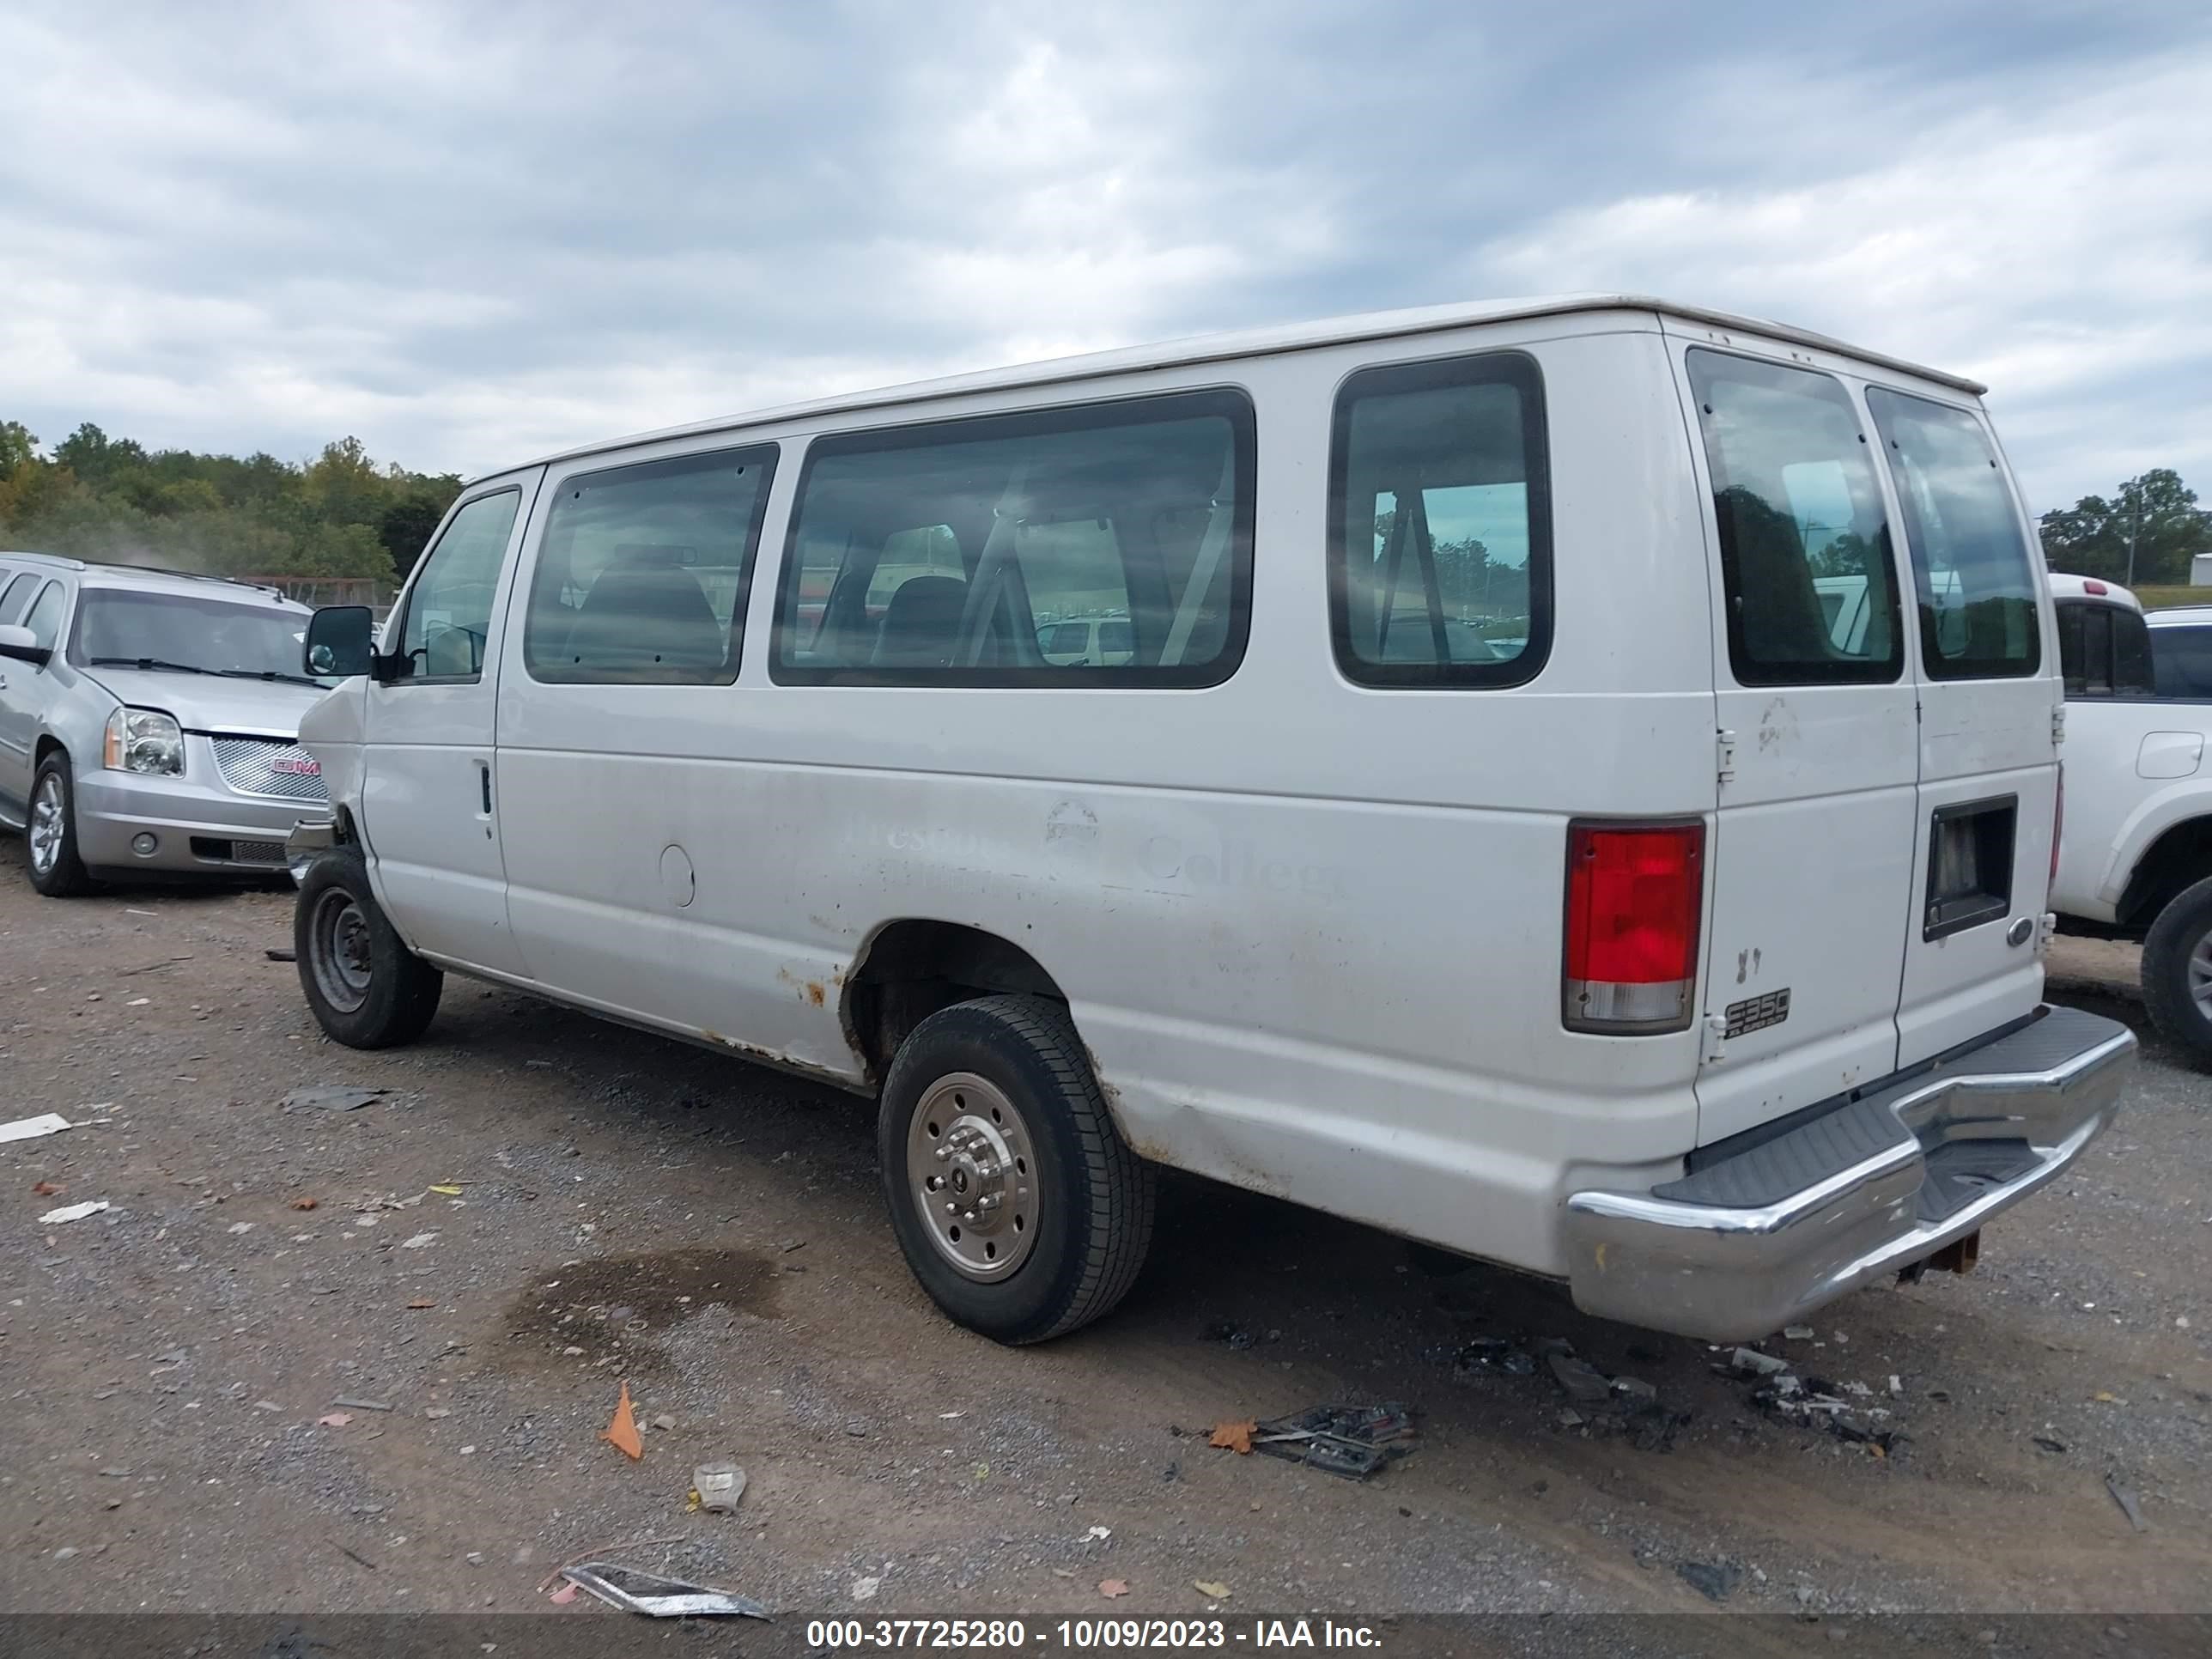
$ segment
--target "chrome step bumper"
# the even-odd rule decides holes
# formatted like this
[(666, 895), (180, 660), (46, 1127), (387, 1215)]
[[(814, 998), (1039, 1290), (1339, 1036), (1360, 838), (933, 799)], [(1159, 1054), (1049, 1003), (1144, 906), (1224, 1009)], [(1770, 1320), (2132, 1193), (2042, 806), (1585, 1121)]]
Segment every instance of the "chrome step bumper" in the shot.
[(1578, 1191), (1565, 1204), (1571, 1285), (1577, 1307), (1601, 1316), (1719, 1342), (1765, 1337), (1838, 1297), (1927, 1259), (2060, 1174), (2111, 1121), (2133, 1069), (2137, 1040), (2124, 1025), (2075, 1010), (2047, 1006), (2035, 1022), (1698, 1171), (1643, 1193)]

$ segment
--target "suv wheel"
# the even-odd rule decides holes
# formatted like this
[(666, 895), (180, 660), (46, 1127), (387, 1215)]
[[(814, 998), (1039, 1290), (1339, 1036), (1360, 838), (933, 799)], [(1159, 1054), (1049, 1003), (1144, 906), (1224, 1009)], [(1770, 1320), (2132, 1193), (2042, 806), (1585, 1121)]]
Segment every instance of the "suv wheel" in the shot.
[(939, 1306), (958, 1323), (1004, 1343), (1024, 1344), (1055, 1337), (1104, 1315), (1122, 1298), (1141, 1268), (1153, 1225), (1157, 1177), (1120, 1138), (1066, 1009), (1036, 997), (1001, 995), (956, 1005), (921, 1020), (897, 1049), (882, 1094), (878, 1133), (881, 1174), (895, 1231), (913, 1273)]
[(318, 856), (301, 882), (295, 915), (295, 955), (303, 993), (319, 1024), (331, 1038), (353, 1048), (372, 1049), (404, 1045), (419, 1037), (435, 1015), (442, 988), (443, 974), (407, 949), (374, 899), (361, 855), (353, 848), (338, 848)]
[(2142, 950), (2142, 978), (2146, 1003), (2156, 1028), (2202, 1065), (2212, 1068), (2212, 878), (2184, 890), (2162, 909), (2148, 932)]
[(67, 754), (57, 750), (46, 757), (35, 774), (26, 828), (30, 880), (41, 895), (58, 897), (79, 896), (96, 889), (80, 858), (75, 820), (73, 774)]

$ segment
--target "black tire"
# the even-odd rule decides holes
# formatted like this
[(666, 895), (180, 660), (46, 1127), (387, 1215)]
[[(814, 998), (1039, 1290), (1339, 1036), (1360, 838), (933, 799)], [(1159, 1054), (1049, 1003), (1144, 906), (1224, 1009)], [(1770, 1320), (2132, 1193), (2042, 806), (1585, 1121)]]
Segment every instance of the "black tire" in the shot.
[[(75, 815), (73, 767), (66, 753), (58, 750), (50, 754), (36, 769), (26, 822), (27, 863), (32, 885), (42, 895), (57, 898), (82, 896), (97, 890), (98, 884), (91, 878), (81, 859)], [(58, 793), (58, 842), (53, 845), (49, 861), (41, 868), (38, 839), (40, 830), (38, 819), (41, 794), (51, 789)]]
[[(881, 1097), (878, 1129), (880, 1169), (895, 1231), (913, 1273), (941, 1309), (957, 1323), (1005, 1344), (1027, 1344), (1060, 1336), (1104, 1315), (1125, 1296), (1143, 1266), (1154, 1224), (1157, 1173), (1121, 1140), (1067, 1012), (1057, 1003), (1030, 996), (1000, 995), (956, 1005), (927, 1017), (906, 1037), (895, 1055)], [(927, 1128), (918, 1109), (945, 1088), (961, 1074), (979, 1078), (1014, 1109), (1022, 1140), (1034, 1161), (1034, 1182), (988, 1225), (1010, 1226), (1015, 1206), (1034, 1202), (1036, 1225), (1021, 1246), (1025, 1252), (1006, 1277), (983, 1283), (954, 1265), (944, 1233), (924, 1212), (910, 1151)], [(1011, 1182), (1006, 1164), (988, 1164)]]
[(2199, 1066), (2212, 1070), (2212, 1017), (2199, 1003), (2191, 985), (2191, 962), (2202, 950), (2207, 952), (2205, 978), (2212, 984), (2212, 878), (2185, 889), (2165, 906), (2150, 927), (2142, 946), (2141, 975), (2145, 1000), (2154, 1024), (2166, 1038), (2187, 1051)]
[(356, 1048), (376, 1049), (410, 1043), (421, 1036), (435, 1017), (444, 975), (407, 948), (377, 905), (359, 852), (343, 847), (318, 855), (300, 884), (295, 916), (295, 958), (303, 994), (319, 1025), (334, 1040)]

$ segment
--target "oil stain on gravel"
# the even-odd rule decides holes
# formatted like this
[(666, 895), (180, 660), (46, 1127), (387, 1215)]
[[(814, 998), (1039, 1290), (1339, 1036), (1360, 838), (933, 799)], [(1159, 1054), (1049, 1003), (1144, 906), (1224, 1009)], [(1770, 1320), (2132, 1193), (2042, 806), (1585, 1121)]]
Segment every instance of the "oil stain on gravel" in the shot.
[(622, 1359), (630, 1375), (648, 1372), (665, 1362), (657, 1340), (689, 1317), (717, 1305), (767, 1318), (777, 1318), (775, 1271), (765, 1260), (740, 1252), (696, 1248), (599, 1260), (538, 1272), (508, 1306), (505, 1355), (512, 1362), (589, 1365), (606, 1357)]

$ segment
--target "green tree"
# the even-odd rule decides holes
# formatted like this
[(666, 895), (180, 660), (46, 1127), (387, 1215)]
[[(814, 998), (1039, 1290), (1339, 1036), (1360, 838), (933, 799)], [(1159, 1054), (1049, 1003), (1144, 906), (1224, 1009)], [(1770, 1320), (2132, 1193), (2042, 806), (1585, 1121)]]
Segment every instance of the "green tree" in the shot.
[(0, 421), (0, 483), (4, 483), (15, 477), (18, 471), (37, 463), (38, 439), (19, 421)]
[(2193, 555), (2212, 551), (2212, 514), (2197, 507), (2197, 497), (2174, 470), (2160, 467), (2123, 483), (2112, 499), (2094, 495), (2081, 498), (2073, 507), (2045, 514), (2039, 526), (2046, 562), (2052, 569), (2124, 582), (2130, 580), (2130, 543), (2133, 540), (2133, 583), (2144, 585), (2186, 583)]

